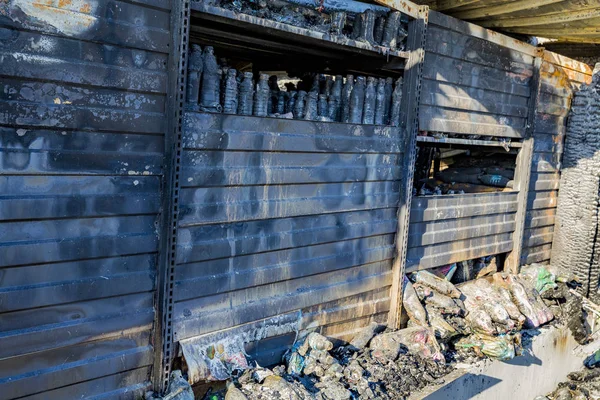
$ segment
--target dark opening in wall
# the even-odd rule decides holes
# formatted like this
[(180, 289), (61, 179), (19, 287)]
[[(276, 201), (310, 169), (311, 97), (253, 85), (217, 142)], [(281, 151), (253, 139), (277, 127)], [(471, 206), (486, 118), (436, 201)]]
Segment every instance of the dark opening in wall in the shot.
[(517, 149), (507, 148), (500, 146), (479, 146), (442, 143), (427, 143), (419, 142), (415, 168), (415, 175), (413, 193), (417, 196), (444, 195), (478, 193), (505, 192), (513, 192), (517, 153)]

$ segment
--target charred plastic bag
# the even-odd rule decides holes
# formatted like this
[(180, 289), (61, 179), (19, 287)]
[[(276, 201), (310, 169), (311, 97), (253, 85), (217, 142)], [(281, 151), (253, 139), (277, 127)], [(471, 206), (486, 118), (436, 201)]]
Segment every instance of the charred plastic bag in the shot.
[(427, 271), (419, 271), (411, 274), (411, 279), (413, 282), (422, 284), (440, 293), (453, 298), (460, 298), (461, 294), (459, 290), (450, 282), (444, 279), (438, 277)]
[(421, 304), (413, 286), (409, 279), (404, 275), (403, 282), (403, 305), (411, 321), (412, 321), (419, 325), (423, 326), (427, 326), (427, 314), (422, 304)]
[(420, 300), (425, 302), (426, 304), (438, 308), (442, 314), (459, 315), (464, 315), (465, 311), (464, 305), (460, 299), (454, 299), (430, 289), (420, 284), (415, 284), (414, 288)]
[(533, 263), (535, 264), (528, 265), (521, 268), (520, 276), (532, 286), (541, 294), (550, 289), (553, 289), (557, 287), (556, 280), (556, 276), (544, 265)]
[(433, 307), (427, 306), (427, 313), (430, 325), (433, 330), (436, 337), (437, 338), (443, 341), (446, 341), (451, 338), (459, 334), (459, 332), (450, 324), (446, 321), (442, 315), (437, 309)]
[(371, 340), (370, 348), (375, 356), (382, 356), (390, 360), (396, 360), (404, 346), (411, 353), (419, 356), (437, 361), (445, 361), (443, 354), (441, 352), (441, 348), (435, 337), (434, 333), (430, 329), (418, 326), (415, 326), (392, 332), (385, 333), (378, 335)]
[(526, 318), (525, 326), (528, 328), (535, 328), (553, 319), (555, 317), (547, 306), (546, 306), (536, 290), (526, 282), (521, 280), (518, 276), (504, 273), (497, 273), (493, 275), (495, 284), (507, 288), (511, 295), (512, 301), (516, 304), (520, 311)]
[(518, 354), (520, 346), (520, 335), (511, 335), (491, 336), (479, 334), (475, 334), (462, 338), (455, 343), (455, 348), (476, 348), (478, 351), (491, 358), (503, 361), (509, 360), (513, 358)]

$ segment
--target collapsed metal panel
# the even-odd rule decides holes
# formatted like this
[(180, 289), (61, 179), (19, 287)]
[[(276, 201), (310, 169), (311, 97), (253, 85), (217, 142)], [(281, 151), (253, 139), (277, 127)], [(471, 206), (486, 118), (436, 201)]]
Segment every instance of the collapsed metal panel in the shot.
[(437, 12), (431, 12), (429, 26), (427, 32), (426, 51), (422, 84), (424, 89), (420, 100), (419, 123), (420, 130), (472, 135), (505, 137), (518, 139), (526, 136), (528, 110), (536, 52), (535, 48), (524, 43), (444, 15)]
[(155, 356), (151, 338), (154, 319), (154, 295), (158, 242), (155, 224), (159, 210), (164, 144), (170, 4), (166, 1), (150, 0), (131, 2), (94, 0), (61, 2), (49, 6), (26, 2), (8, 2), (0, 6), (0, 43), (2, 86), (0, 93), (0, 271), (0, 399), (26, 398), (61, 399), (102, 396), (109, 398), (138, 399), (150, 385), (150, 367)]
[[(186, 112), (184, 122), (177, 257), (175, 272), (173, 325), (175, 342), (297, 311), (298, 329), (317, 328), (331, 337), (345, 338), (370, 320), (384, 321), (387, 317), (397, 210), (402, 172), (399, 167), (403, 153), (404, 140), (398, 127), (359, 125)], [(295, 338), (295, 333), (278, 342), (255, 344), (251, 351), (256, 354), (276, 353), (271, 348), (288, 346)]]
[(591, 83), (591, 70), (589, 66), (571, 59), (546, 51), (542, 63), (540, 77), (541, 81), (540, 94), (536, 109), (533, 134), (534, 142), (530, 184), (521, 264), (528, 264), (534, 262), (549, 262), (551, 254), (561, 170), (561, 163), (566, 130), (567, 118), (570, 110), (573, 94), (582, 83)]

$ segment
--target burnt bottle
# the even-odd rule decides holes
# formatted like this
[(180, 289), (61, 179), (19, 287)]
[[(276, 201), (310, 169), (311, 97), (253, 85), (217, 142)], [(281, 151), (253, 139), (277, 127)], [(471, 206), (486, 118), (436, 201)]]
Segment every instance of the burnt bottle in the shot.
[(384, 32), (386, 19), (385, 16), (380, 16), (375, 19), (374, 35), (374, 42), (380, 45), (383, 39), (383, 34)]
[(318, 116), (321, 117), (327, 117), (329, 116), (328, 109), (328, 96), (325, 94), (321, 94), (318, 98)]
[(280, 91), (278, 92), (273, 92), (271, 93), (276, 93), (277, 101), (277, 105), (275, 111), (275, 113), (280, 114), (284, 114), (285, 110), (285, 106), (286, 106), (289, 95), (289, 93)]
[(308, 93), (306, 98), (304, 110), (304, 115), (303, 119), (308, 120), (317, 120), (317, 108), (318, 96), (318, 92), (312, 91)]
[(361, 14), (360, 35), (359, 40), (365, 41), (371, 44), (375, 44), (374, 35), (375, 19), (375, 15), (372, 10), (368, 10)]
[(343, 78), (341, 75), (337, 75), (333, 84), (329, 98), (328, 108), (329, 114), (330, 119), (335, 122), (340, 120), (340, 110), (341, 100), (343, 85)]
[(330, 30), (331, 34), (336, 35), (342, 35), (346, 20), (346, 13), (342, 11), (336, 11), (338, 12), (333, 12), (331, 16), (331, 25)]
[(288, 91), (290, 92), (286, 92), (289, 94), (287, 102), (285, 108), (284, 112), (287, 114), (288, 113), (294, 113), (294, 109), (296, 101), (296, 91)]
[(297, 95), (294, 108), (294, 118), (297, 119), (302, 119), (304, 118), (304, 114), (307, 91), (300, 90)]
[(224, 80), (225, 83), (223, 93), (223, 112), (229, 114), (234, 114), (237, 112), (238, 102), (238, 92), (237, 71), (232, 68), (228, 68), (226, 76)]
[(400, 12), (392, 12), (387, 17), (381, 45), (385, 47), (388, 47), (393, 50), (396, 49), (396, 46), (400, 22), (401, 14)]
[(253, 111), (253, 100), (254, 96), (253, 83), (253, 76), (252, 72), (246, 72), (243, 74), (243, 78), (239, 86), (238, 114), (243, 115), (252, 115)]
[(269, 101), (270, 93), (269, 85), (268, 81), (269, 77), (268, 74), (260, 74), (259, 81), (256, 85), (256, 90), (254, 96), (254, 112), (253, 112), (255, 116), (263, 117), (267, 116), (267, 109)]
[(332, 93), (334, 82), (333, 77), (329, 75), (326, 78), (325, 87), (324, 93), (328, 98)]
[(365, 96), (365, 76), (358, 76), (353, 88), (350, 100), (350, 115), (349, 122), (354, 124), (358, 124), (362, 123), (363, 117), (363, 111)]
[(375, 117), (374, 123), (377, 125), (385, 125), (385, 91), (386, 81), (384, 78), (380, 78), (377, 83), (376, 92)]
[(340, 103), (340, 121), (344, 123), (348, 123), (350, 119), (350, 102), (354, 84), (354, 75), (346, 75), (346, 81), (343, 87), (342, 92)]
[(392, 104), (393, 84), (393, 79), (390, 77), (386, 78), (385, 86), (384, 119), (383, 124), (388, 125), (390, 121), (390, 116)]
[(392, 96), (391, 119), (390, 124), (393, 126), (400, 126), (401, 111), (402, 93), (403, 79), (399, 78), (396, 82)]
[(353, 22), (351, 38), (355, 40), (357, 40), (361, 37), (361, 33), (362, 27), (361, 29), (362, 19), (362, 14), (356, 14), (355, 13)]
[(220, 68), (222, 73), (220, 83), (220, 103), (223, 108), (224, 106), (226, 89), (226, 85), (229, 67), (225, 66)]
[(375, 116), (376, 96), (376, 79), (373, 77), (368, 77), (367, 81), (367, 85), (365, 91), (363, 111), (362, 122), (364, 124), (373, 124)]
[(213, 112), (220, 111), (220, 102), (219, 93), (220, 89), (219, 70), (213, 48), (212, 46), (205, 46), (202, 58), (203, 60), (202, 87), (200, 93), (200, 107), (205, 111), (209, 111)]
[(276, 75), (270, 76), (268, 81), (269, 85), (270, 93), (269, 104), (267, 108), (268, 115), (269, 114), (279, 113), (278, 109), (279, 103), (279, 97), (280, 89), (278, 85), (278, 79)]
[(197, 106), (199, 98), (200, 83), (203, 68), (202, 53), (201, 46), (193, 44), (189, 59), (188, 68), (187, 91), (187, 100), (190, 105)]

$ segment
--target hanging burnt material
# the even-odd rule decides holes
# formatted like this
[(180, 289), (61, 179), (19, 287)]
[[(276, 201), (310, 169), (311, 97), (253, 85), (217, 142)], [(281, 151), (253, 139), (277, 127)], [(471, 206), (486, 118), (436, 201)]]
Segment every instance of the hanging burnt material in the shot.
[(374, 35), (375, 21), (375, 14), (369, 10), (361, 14), (360, 33), (360, 37), (357, 39), (360, 40), (365, 41), (371, 44), (375, 43)]
[(223, 101), (223, 112), (229, 114), (234, 114), (237, 112), (238, 104), (238, 92), (237, 71), (232, 68), (227, 69), (227, 74), (224, 80)]
[(321, 94), (318, 98), (318, 116), (321, 117), (328, 117), (328, 101), (327, 103), (328, 96), (325, 94)]
[(365, 76), (360, 76), (356, 78), (356, 82), (352, 91), (350, 102), (350, 123), (357, 124), (362, 123), (363, 115), (363, 111), (365, 96)]
[(376, 91), (375, 117), (374, 123), (377, 125), (385, 125), (385, 95), (386, 79), (380, 78), (378, 81)]
[(391, 111), (392, 105), (393, 83), (393, 78), (387, 77), (385, 83), (385, 89), (384, 112), (384, 124), (386, 125), (390, 124)]
[(298, 119), (302, 119), (304, 118), (304, 114), (306, 98), (307, 92), (300, 90), (297, 95), (297, 96), (293, 110), (294, 118)]
[(399, 50), (404, 50), (405, 48), (405, 40), (408, 36), (408, 32), (404, 25), (404, 23), (400, 20), (397, 38), (397, 42), (396, 47)]
[(332, 13), (331, 18), (331, 26), (330, 30), (331, 34), (336, 35), (341, 35), (343, 34), (343, 30), (346, 22), (346, 13), (342, 11), (338, 11), (340, 12), (336, 12)]
[(318, 115), (317, 105), (318, 99), (318, 92), (314, 91), (311, 91), (306, 98), (304, 110), (304, 120), (316, 120)]
[(201, 46), (193, 44), (189, 59), (188, 68), (187, 91), (187, 100), (190, 105), (197, 106), (199, 97), (200, 82), (203, 68), (202, 53)]
[(389, 47), (391, 50), (395, 50), (397, 46), (398, 33), (400, 25), (401, 17), (401, 12), (393, 12), (388, 15), (386, 22), (382, 40), (381, 45), (385, 47)]
[(220, 87), (219, 70), (216, 58), (214, 54), (214, 50), (212, 46), (205, 46), (202, 58), (203, 63), (202, 86), (200, 93), (200, 106), (203, 111), (215, 112), (220, 111), (221, 106), (220, 105), (219, 91)]
[(343, 78), (341, 75), (337, 75), (334, 82), (329, 99), (329, 105), (328, 103), (329, 111), (329, 118), (334, 122), (340, 120), (340, 107), (343, 85)]
[(343, 87), (341, 99), (340, 110), (340, 121), (344, 123), (348, 123), (350, 119), (350, 111), (351, 95), (353, 90), (354, 82), (354, 75), (346, 75), (346, 81)]
[(295, 91), (290, 91), (288, 92), (289, 96), (284, 111), (286, 114), (291, 113), (296, 117), (295, 112), (294, 114), (295, 109), (296, 99), (297, 92)]
[(375, 19), (374, 35), (374, 39), (377, 44), (381, 44), (382, 43), (385, 26), (386, 20), (385, 16), (380, 16)]
[(392, 97), (392, 102), (391, 119), (390, 124), (393, 126), (400, 126), (402, 92), (403, 80), (401, 76), (396, 82)]
[(362, 120), (363, 124), (373, 124), (374, 122), (376, 101), (376, 90), (375, 83), (376, 79), (373, 77), (367, 77), (367, 85), (365, 91), (364, 101), (363, 112)]
[(254, 115), (256, 116), (263, 117), (267, 116), (267, 109), (270, 97), (269, 81), (268, 83), (269, 76), (266, 74), (260, 74), (259, 81), (256, 86), (256, 91), (254, 97)]
[(239, 95), (238, 110), (238, 114), (243, 115), (252, 115), (253, 111), (253, 101), (254, 97), (253, 82), (253, 76), (252, 72), (245, 72), (243, 75), (243, 79), (239, 86)]

